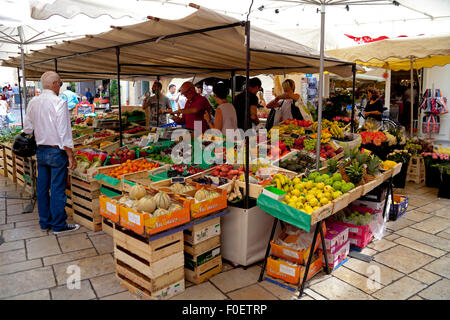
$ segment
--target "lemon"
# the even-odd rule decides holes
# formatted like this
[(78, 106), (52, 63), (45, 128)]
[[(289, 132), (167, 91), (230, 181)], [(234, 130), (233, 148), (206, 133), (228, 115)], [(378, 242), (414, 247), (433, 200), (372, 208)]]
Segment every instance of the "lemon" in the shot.
[(295, 191), (296, 190), (302, 191), (304, 189), (302, 185), (300, 184), (295, 184), (294, 187)]
[(326, 192), (323, 194), (323, 198), (324, 197), (331, 201), (332, 199), (333, 201), (332, 193), (330, 192)]
[(300, 198), (299, 196), (299, 201), (301, 201), (303, 203), (307, 202), (307, 201), (306, 197), (302, 196)]
[(313, 210), (314, 211), (315, 211), (321, 207), (317, 206), (312, 208)]
[(311, 206), (307, 205), (305, 205), (303, 209), (303, 211), (307, 213), (307, 214), (311, 214), (313, 210), (313, 208)]
[(298, 197), (294, 195), (294, 196), (291, 197), (291, 201), (292, 201), (296, 202), (298, 199)]
[(310, 206), (314, 207), (318, 205), (317, 204), (320, 202), (315, 198), (311, 198), (308, 202)]
[(323, 196), (323, 192), (319, 191), (315, 193), (315, 197), (318, 199), (319, 199)]
[(325, 205), (329, 203), (329, 199), (325, 197), (322, 197), (320, 200), (320, 204), (323, 205)]
[(327, 185), (327, 186), (324, 187), (324, 192), (333, 192), (334, 191), (333, 187)]
[(313, 188), (314, 184), (312, 181), (309, 181), (305, 183), (306, 190), (307, 189), (309, 190)]
[(297, 177), (293, 179), (293, 183), (295, 184), (299, 184), (301, 181), (301, 179)]
[(315, 198), (315, 196), (311, 194), (307, 194), (309, 195), (306, 195), (305, 199), (307, 199), (305, 200), (309, 202), (311, 199)]
[(299, 197), (301, 194), (300, 190), (296, 189), (293, 189), (291, 193), (295, 196)]
[(323, 190), (325, 186), (326, 185), (322, 182), (316, 184), (316, 188), (319, 190)]
[(302, 210), (304, 206), (303, 205), (301, 202), (297, 202), (296, 207), (296, 208), (301, 210), (301, 208)]

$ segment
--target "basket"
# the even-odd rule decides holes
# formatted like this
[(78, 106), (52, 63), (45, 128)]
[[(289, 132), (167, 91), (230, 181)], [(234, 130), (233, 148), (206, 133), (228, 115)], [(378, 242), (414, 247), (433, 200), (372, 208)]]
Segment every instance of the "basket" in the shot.
[(390, 212), (389, 218), (391, 221), (395, 221), (406, 213), (408, 206), (408, 197), (394, 194), (394, 201), (398, 203), (397, 204), (393, 204), (392, 210)]
[(343, 149), (347, 148), (352, 149), (359, 147), (361, 145), (362, 139), (360, 135), (355, 133), (351, 133), (353, 140), (351, 141), (346, 141), (346, 142), (333, 139), (333, 142), (338, 146), (343, 148)]

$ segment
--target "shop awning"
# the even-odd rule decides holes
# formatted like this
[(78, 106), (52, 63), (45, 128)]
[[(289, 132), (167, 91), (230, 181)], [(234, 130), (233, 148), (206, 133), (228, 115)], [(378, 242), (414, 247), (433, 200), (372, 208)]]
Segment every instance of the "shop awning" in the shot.
[(411, 66), (411, 58), (414, 58), (414, 69), (418, 69), (426, 67), (441, 66), (450, 63), (450, 35), (445, 36), (425, 37), (402, 38), (388, 39), (357, 46), (327, 51), (327, 53), (331, 55), (347, 61), (352, 61), (362, 65), (381, 67), (396, 71), (401, 70), (410, 70)]
[[(116, 78), (117, 74), (116, 50), (120, 50), (121, 79), (155, 78), (158, 76), (166, 78), (197, 75), (206, 76), (229, 77), (231, 71), (245, 75), (246, 66), (245, 45), (245, 30), (242, 21), (204, 8), (200, 8), (192, 14), (182, 19), (176, 20), (161, 19), (149, 17), (149, 21), (124, 27), (113, 27), (111, 31), (95, 35), (89, 35), (80, 39), (68, 41), (39, 50), (25, 56), (26, 75), (28, 79), (38, 79), (43, 72), (57, 69), (64, 80), (82, 80)], [(319, 54), (315, 50), (262, 29), (252, 26), (250, 36), (250, 47), (251, 51), (250, 74), (285, 74), (293, 72), (306, 73), (314, 73), (319, 71)], [(344, 76), (350, 76), (352, 72), (352, 63), (343, 61), (327, 56), (324, 70)], [(3, 62), (3, 66), (20, 67), (20, 58), (12, 58)]]

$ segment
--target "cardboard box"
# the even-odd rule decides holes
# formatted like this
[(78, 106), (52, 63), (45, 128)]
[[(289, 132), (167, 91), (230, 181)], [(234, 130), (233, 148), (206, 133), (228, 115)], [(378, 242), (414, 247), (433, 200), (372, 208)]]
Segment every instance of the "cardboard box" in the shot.
[[(295, 284), (299, 284), (303, 279), (306, 267), (301, 265), (296, 265), (289, 263), (284, 260), (279, 258), (269, 257), (267, 260), (267, 274), (272, 277), (281, 279), (289, 283)], [(316, 274), (322, 269), (322, 262), (323, 254), (317, 254), (313, 256), (313, 257), (308, 274), (307, 281)]]
[[(296, 250), (288, 247), (284, 245), (278, 244), (273, 240), (270, 243), (272, 251), (272, 255), (298, 264), (305, 264), (309, 256), (311, 245), (308, 249), (300, 250)], [(320, 234), (317, 235), (316, 244), (314, 249), (314, 253), (316, 251), (321, 243), (321, 239)], [(283, 230), (281, 234), (278, 237), (278, 239), (283, 240), (288, 236), (286, 230)], [(324, 236), (327, 232), (324, 224), (323, 225)], [(310, 233), (314, 234), (314, 230), (311, 230)]]
[[(349, 252), (350, 248), (350, 240), (347, 240), (346, 242), (338, 247), (333, 249), (331, 252), (327, 252), (327, 258), (330, 269), (333, 269), (341, 263), (347, 256)], [(325, 259), (323, 259), (323, 265), (325, 265)]]
[(100, 209), (100, 214), (104, 217), (111, 220), (112, 221), (118, 223), (120, 219), (120, 208), (119, 204), (112, 201), (111, 200), (113, 199), (118, 201), (121, 197), (122, 196), (118, 196), (113, 198), (109, 198), (103, 195), (99, 195)]
[(199, 243), (207, 240), (213, 237), (220, 235), (221, 229), (220, 217), (216, 217), (218, 218), (211, 219), (207, 221), (195, 225), (191, 228), (184, 230), (184, 241), (192, 245), (195, 245)]
[(325, 241), (326, 247), (328, 252), (335, 252), (337, 248), (339, 248), (348, 240), (349, 234), (349, 228), (341, 224), (336, 223), (333, 221), (327, 221), (326, 226), (327, 224), (327, 233), (325, 237)]

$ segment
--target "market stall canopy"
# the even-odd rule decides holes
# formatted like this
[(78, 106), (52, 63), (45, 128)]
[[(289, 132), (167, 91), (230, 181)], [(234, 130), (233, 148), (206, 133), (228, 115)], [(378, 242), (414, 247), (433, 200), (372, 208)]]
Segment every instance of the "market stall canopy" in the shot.
[[(172, 20), (149, 17), (149, 21), (129, 26), (115, 27), (110, 31), (96, 35), (88, 35), (84, 38), (68, 41), (25, 55), (26, 75), (28, 79), (38, 79), (43, 72), (57, 69), (64, 80), (116, 78), (117, 72), (116, 50), (120, 50), (121, 79), (135, 79), (141, 77), (155, 77), (206, 76), (229, 77), (231, 71), (236, 71), (236, 74), (244, 74), (246, 69), (245, 42), (245, 33), (244, 22), (204, 8), (199, 8), (194, 13), (182, 19)], [(319, 71), (319, 55), (315, 50), (262, 29), (252, 26), (250, 36), (250, 47), (251, 51), (250, 74), (284, 74), (293, 72), (314, 73)], [(352, 63), (343, 61), (327, 56), (325, 62), (325, 70), (344, 76), (352, 75)], [(3, 62), (3, 66), (16, 67), (20, 66), (20, 58), (12, 58)]]
[(351, 47), (326, 51), (331, 55), (347, 61), (352, 61), (362, 65), (373, 66), (390, 69), (395, 71), (402, 70), (410, 70), (411, 66), (411, 58), (414, 58), (414, 68), (418, 69), (426, 67), (441, 66), (450, 63), (450, 35), (444, 36), (404, 38), (388, 39)]

